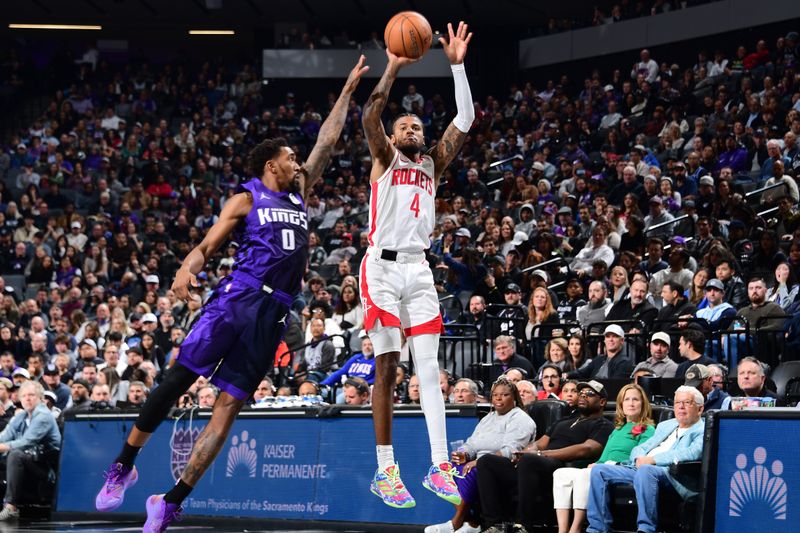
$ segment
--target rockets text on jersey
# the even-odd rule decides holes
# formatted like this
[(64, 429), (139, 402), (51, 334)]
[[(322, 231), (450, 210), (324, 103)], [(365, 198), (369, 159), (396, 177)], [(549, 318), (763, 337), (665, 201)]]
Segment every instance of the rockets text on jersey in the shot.
[(433, 159), (428, 155), (424, 155), (417, 161), (410, 160), (397, 149), (392, 163), (385, 173), (372, 184), (369, 218), (369, 241), (371, 246), (402, 252), (418, 252), (428, 248), (435, 221), (435, 176)]

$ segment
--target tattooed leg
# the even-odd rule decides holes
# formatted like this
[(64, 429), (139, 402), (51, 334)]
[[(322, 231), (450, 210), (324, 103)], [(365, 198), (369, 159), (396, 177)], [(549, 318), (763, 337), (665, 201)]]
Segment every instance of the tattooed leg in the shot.
[(215, 403), (211, 419), (198, 438), (193, 448), (191, 456), (181, 476), (181, 480), (188, 485), (193, 487), (201, 478), (207, 469), (214, 460), (224, 444), (234, 420), (245, 402), (236, 399), (228, 393), (223, 391)]

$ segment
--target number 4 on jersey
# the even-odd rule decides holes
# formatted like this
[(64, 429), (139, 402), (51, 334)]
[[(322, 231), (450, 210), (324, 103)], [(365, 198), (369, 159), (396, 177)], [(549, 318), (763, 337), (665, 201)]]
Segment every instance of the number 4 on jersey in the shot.
[(419, 203), (419, 193), (415, 194), (410, 206), (410, 210), (414, 212), (415, 214), (415, 218), (419, 218), (419, 209), (420, 211)]

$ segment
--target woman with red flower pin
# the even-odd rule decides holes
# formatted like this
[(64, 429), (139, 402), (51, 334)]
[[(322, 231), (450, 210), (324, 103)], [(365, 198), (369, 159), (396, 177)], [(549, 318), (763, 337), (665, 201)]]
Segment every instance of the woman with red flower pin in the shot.
[[(654, 423), (652, 419), (652, 409), (644, 391), (639, 385), (631, 383), (622, 388), (616, 398), (615, 429), (611, 434), (601, 456), (597, 462), (615, 464), (628, 461), (633, 448), (649, 439), (654, 434)], [(560, 468), (554, 472), (553, 485), (554, 505), (557, 515), (559, 533), (580, 533), (585, 519), (589, 488), (589, 474), (593, 464), (585, 468)], [(569, 517), (571, 508), (574, 510), (574, 517), (570, 525)]]

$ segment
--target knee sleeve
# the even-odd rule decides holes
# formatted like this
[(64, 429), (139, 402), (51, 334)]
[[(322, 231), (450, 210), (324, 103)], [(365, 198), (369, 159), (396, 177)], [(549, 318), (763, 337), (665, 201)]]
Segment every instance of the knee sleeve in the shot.
[(165, 379), (160, 386), (155, 389), (144, 404), (135, 424), (136, 428), (145, 433), (153, 433), (170, 411), (179, 397), (186, 392), (198, 377), (196, 373), (178, 363), (169, 370)]
[(385, 327), (377, 321), (375, 325), (369, 333), (369, 337), (373, 345), (375, 355), (378, 356), (392, 352), (400, 352), (401, 344), (400, 329), (397, 327)]
[(420, 402), (425, 418), (431, 446), (432, 464), (439, 464), (448, 461), (447, 449), (444, 400), (439, 380), (438, 347), (439, 334), (422, 334), (408, 338), (420, 386)]
[(442, 392), (439, 383), (438, 342), (439, 334), (423, 334), (414, 336), (408, 338), (408, 343), (411, 350), (411, 355), (420, 384), (420, 393), (421, 406), (424, 412), (428, 404), (435, 404), (442, 403)]
[(439, 334), (421, 334), (408, 337), (408, 342), (415, 362), (433, 359), (438, 367)]

